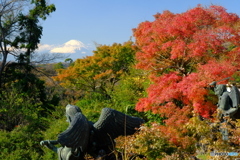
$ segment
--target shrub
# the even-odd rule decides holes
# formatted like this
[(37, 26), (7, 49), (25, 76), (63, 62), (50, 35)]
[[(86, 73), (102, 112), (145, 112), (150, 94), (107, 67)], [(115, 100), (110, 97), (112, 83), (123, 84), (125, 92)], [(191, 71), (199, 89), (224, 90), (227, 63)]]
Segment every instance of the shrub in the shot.
[(141, 130), (132, 136), (122, 137), (117, 138), (116, 143), (117, 141), (117, 149), (121, 152), (134, 153), (146, 156), (148, 160), (154, 160), (163, 158), (166, 155), (173, 153), (176, 149), (173, 145), (170, 144), (166, 138), (164, 138), (163, 133), (159, 129), (159, 124), (153, 124), (151, 127), (143, 126), (139, 129)]
[(35, 127), (33, 129), (33, 125), (29, 126), (19, 126), (10, 132), (4, 131), (0, 131), (0, 151), (1, 149), (0, 159), (17, 160), (30, 160), (28, 159), (34, 160), (38, 160), (43, 151), (42, 150), (39, 144), (39, 143), (42, 138), (41, 130), (40, 129)]

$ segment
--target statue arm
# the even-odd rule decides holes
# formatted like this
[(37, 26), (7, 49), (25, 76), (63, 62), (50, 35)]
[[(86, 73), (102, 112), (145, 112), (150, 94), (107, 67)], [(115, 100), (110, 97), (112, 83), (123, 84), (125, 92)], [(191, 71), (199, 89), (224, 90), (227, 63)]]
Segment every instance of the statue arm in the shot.
[(50, 149), (57, 153), (58, 149), (55, 145), (54, 147), (54, 145), (58, 144), (58, 141), (52, 140), (44, 140), (46, 141), (42, 141), (39, 143), (43, 146), (45, 146)]

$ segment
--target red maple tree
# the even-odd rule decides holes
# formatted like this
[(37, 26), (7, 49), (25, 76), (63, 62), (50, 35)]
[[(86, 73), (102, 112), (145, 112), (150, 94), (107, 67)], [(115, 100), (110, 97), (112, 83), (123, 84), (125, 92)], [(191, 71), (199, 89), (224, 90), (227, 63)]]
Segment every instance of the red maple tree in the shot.
[[(179, 14), (175, 14), (168, 11), (156, 14), (153, 22), (148, 21), (140, 23), (138, 27), (134, 30), (134, 35), (136, 39), (136, 46), (139, 50), (136, 54), (137, 63), (136, 67), (150, 72), (149, 78), (153, 82), (148, 89), (148, 96), (139, 100), (136, 106), (137, 111), (146, 111), (150, 110), (167, 118), (165, 123), (175, 130), (179, 130), (180, 125), (186, 123), (193, 112), (197, 113), (206, 118), (210, 117), (217, 107), (214, 103), (206, 98), (210, 91), (206, 88), (209, 83), (231, 76), (240, 68), (240, 36), (239, 31), (240, 27), (239, 22), (239, 17), (235, 14), (227, 12), (225, 8), (214, 5), (207, 7), (203, 7), (199, 4), (198, 6), (183, 13)], [(172, 142), (176, 142), (176, 137), (172, 136)], [(165, 128), (165, 130), (170, 130), (170, 128)], [(175, 131), (170, 132), (175, 134)]]

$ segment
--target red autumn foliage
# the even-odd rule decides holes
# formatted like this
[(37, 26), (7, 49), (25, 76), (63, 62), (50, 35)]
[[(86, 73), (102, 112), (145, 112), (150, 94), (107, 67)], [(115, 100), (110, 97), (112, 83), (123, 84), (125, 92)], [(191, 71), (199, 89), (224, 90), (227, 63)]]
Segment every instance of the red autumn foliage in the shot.
[(213, 5), (209, 7), (205, 8), (200, 5), (183, 13), (179, 14), (175, 14), (168, 11), (156, 14), (154, 22), (142, 22), (134, 31), (134, 35), (136, 39), (136, 45), (139, 51), (136, 54), (137, 63), (136, 67), (151, 72), (149, 77), (152, 82), (147, 91), (149, 97), (141, 98), (135, 108), (139, 111), (146, 111), (150, 110), (155, 113), (159, 113), (167, 118), (165, 122), (169, 126), (164, 129), (169, 135), (173, 142), (177, 143), (178, 136), (174, 130), (178, 130), (182, 135), (184, 131), (181, 126), (186, 123), (193, 112), (197, 113), (206, 118), (209, 118), (216, 108), (215, 104), (206, 98), (210, 91), (206, 87), (210, 82), (233, 76), (240, 67), (240, 57), (239, 53), (240, 49), (239, 18), (236, 14), (226, 12), (225, 8)]

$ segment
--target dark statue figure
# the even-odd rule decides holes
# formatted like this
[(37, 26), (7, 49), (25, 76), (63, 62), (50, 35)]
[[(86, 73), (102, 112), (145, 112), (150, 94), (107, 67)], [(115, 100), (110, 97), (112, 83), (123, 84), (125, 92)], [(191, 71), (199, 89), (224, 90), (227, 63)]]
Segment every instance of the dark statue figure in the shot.
[[(54, 151), (58, 154), (59, 160), (84, 160), (84, 156), (87, 154), (91, 155), (93, 158), (104, 157), (105, 160), (114, 160), (116, 156), (112, 153), (115, 147), (114, 139), (120, 136), (131, 135), (135, 133), (140, 126), (145, 121), (139, 118), (126, 115), (120, 112), (113, 109), (107, 108), (102, 109), (102, 111), (99, 120), (95, 123), (88, 121), (86, 117), (82, 113), (79, 107), (72, 105), (68, 104), (66, 107), (66, 112), (67, 120), (69, 123), (69, 127), (63, 132), (58, 135), (58, 139), (53, 141), (49, 140), (41, 141), (40, 144), (45, 146)], [(62, 147), (58, 148), (55, 145), (60, 143)]]
[[(217, 86), (217, 82), (213, 81), (215, 82), (210, 83), (210, 85), (218, 97), (217, 112), (217, 117), (220, 121), (221, 125), (222, 123), (226, 123), (228, 118), (233, 119), (239, 119), (239, 110), (240, 98), (240, 94), (238, 89), (235, 85), (227, 84), (218, 84)], [(228, 138), (229, 134), (227, 129), (225, 128), (220, 129), (220, 130), (222, 134), (222, 139), (224, 140), (228, 140)]]
[(218, 113), (218, 117), (221, 121), (224, 117), (228, 116), (233, 119), (236, 118), (234, 114), (238, 111), (240, 98), (240, 94), (238, 89), (235, 85), (225, 84), (218, 84), (214, 81), (209, 85), (213, 87), (215, 93), (218, 97), (218, 105), (217, 103), (218, 109), (217, 107)]

